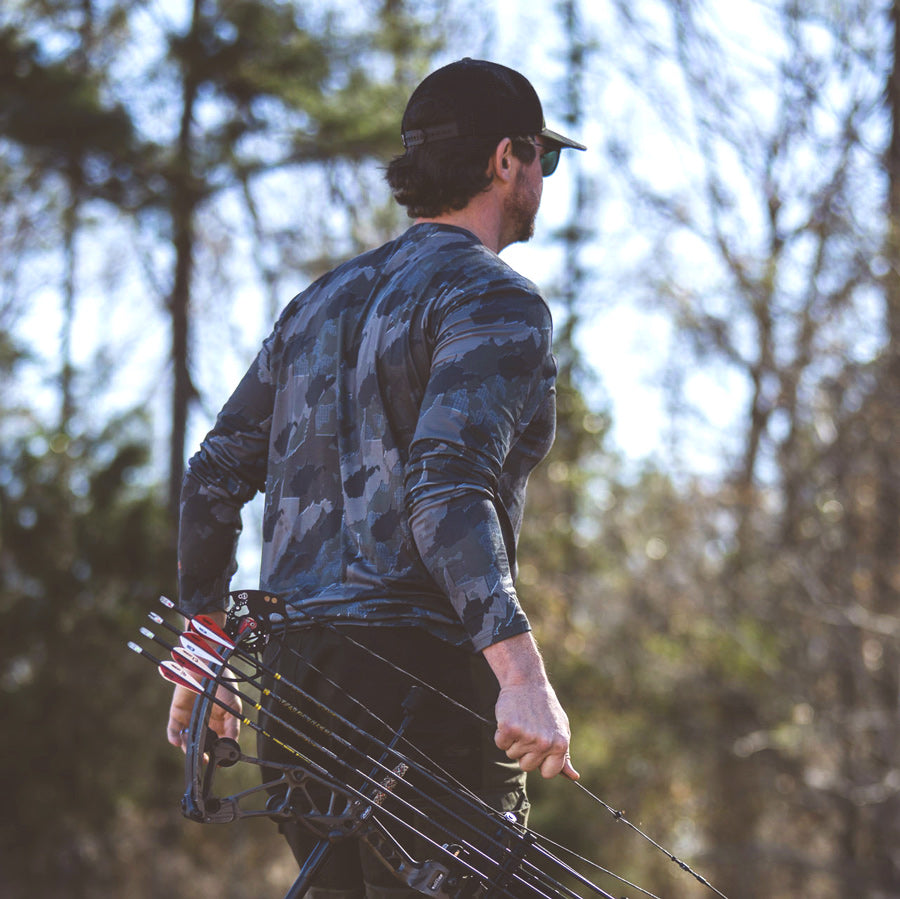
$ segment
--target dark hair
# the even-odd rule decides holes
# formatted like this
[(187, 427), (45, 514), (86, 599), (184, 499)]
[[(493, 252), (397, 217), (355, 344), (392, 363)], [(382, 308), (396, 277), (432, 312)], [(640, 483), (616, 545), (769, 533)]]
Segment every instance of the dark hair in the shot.
[[(456, 137), (430, 142), (409, 148), (405, 154), (394, 158), (386, 169), (386, 179), (397, 202), (407, 208), (407, 214), (413, 218), (430, 218), (464, 208), (471, 199), (488, 188), (492, 180), (487, 173), (489, 160), (500, 141), (497, 137)], [(537, 151), (531, 139), (523, 136), (511, 137), (513, 154), (525, 163), (533, 162)]]

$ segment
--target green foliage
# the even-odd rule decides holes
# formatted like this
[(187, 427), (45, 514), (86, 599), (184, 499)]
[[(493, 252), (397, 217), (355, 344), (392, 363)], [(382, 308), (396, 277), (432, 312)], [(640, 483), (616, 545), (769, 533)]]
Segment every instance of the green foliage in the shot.
[(71, 438), (19, 420), (15, 441), (4, 441), (0, 463), (0, 659), (0, 690), (4, 696), (3, 792), (17, 811), (0, 825), (4, 890), (14, 891), (24, 883), (49, 892), (66, 881), (66, 895), (78, 895), (81, 882), (91, 878), (87, 845), (107, 838), (110, 819), (125, 798), (152, 808), (160, 799), (152, 780), (157, 775), (177, 776), (161, 742), (147, 744), (148, 723), (161, 735), (166, 697), (124, 649), (151, 597), (171, 588), (173, 564), (165, 518), (155, 493), (139, 483), (147, 468), (146, 424), (135, 417), (111, 424), (102, 433)]
[(73, 157), (83, 157), (90, 153), (103, 153), (108, 156), (133, 138), (130, 119), (121, 105), (108, 109), (101, 103), (97, 78), (79, 77), (66, 61), (44, 62), (35, 43), (24, 39), (9, 28), (0, 30), (0, 125), (7, 138), (45, 154), (58, 165)]
[(131, 118), (122, 103), (104, 100), (100, 74), (85, 71), (70, 58), (47, 59), (38, 44), (11, 28), (0, 28), (0, 131), (5, 141), (22, 148), (29, 167), (43, 178), (52, 173), (64, 174), (80, 195), (128, 205), (135, 205), (141, 192), (135, 179), (142, 152)]

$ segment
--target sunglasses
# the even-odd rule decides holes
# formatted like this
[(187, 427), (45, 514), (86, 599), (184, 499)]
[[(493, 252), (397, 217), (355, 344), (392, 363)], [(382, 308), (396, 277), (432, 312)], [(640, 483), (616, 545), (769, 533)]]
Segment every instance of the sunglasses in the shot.
[(543, 178), (553, 174), (557, 168), (559, 161), (562, 147), (545, 148), (541, 145), (536, 143), (535, 145), (540, 155), (540, 165)]
[(548, 147), (544, 145), (536, 138), (532, 138), (530, 142), (539, 153), (541, 173), (543, 177), (547, 177), (551, 175), (556, 171), (559, 161), (562, 147), (558, 146)]

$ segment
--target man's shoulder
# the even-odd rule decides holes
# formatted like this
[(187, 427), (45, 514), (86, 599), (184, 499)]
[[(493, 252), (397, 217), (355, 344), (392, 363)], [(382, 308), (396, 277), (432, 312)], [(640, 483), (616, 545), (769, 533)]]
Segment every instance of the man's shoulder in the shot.
[(506, 290), (540, 296), (539, 290), (535, 284), (518, 272), (485, 245), (473, 234), (465, 229), (449, 225), (422, 225), (417, 235), (426, 267), (437, 273), (450, 285), (470, 291), (487, 291)]
[(544, 302), (537, 287), (488, 248), (471, 232), (459, 227), (440, 224), (422, 223), (413, 225), (398, 237), (341, 263), (319, 278), (293, 300), (284, 311), (283, 319), (291, 319), (302, 311), (318, 308), (327, 313), (343, 306), (346, 295), (362, 296), (374, 289), (401, 297), (414, 295), (418, 302), (437, 302), (439, 306), (480, 298), (487, 302), (489, 298), (504, 295), (540, 305)]

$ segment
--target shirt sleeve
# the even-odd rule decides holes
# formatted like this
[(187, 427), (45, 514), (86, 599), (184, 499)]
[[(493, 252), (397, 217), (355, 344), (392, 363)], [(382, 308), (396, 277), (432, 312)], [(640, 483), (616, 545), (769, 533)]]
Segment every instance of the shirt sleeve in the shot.
[(180, 606), (189, 616), (211, 608), (221, 608), (232, 576), (236, 570), (235, 552), (241, 529), (241, 508), (265, 487), (269, 438), (274, 397), (274, 390), (269, 373), (270, 338), (220, 413), (214, 426), (190, 461), (182, 485), (178, 547), (178, 573)]
[(528, 621), (518, 602), (511, 565), (515, 536), (509, 533), (508, 518), (497, 491), (501, 475), (510, 448), (555, 388), (555, 364), (551, 352), (551, 325), (549, 311), (540, 296), (522, 289), (489, 290), (454, 304), (445, 315), (438, 330), (429, 379), (408, 458), (405, 485), (410, 525), (418, 551), (429, 573), (448, 595), (476, 650), (529, 630)]

